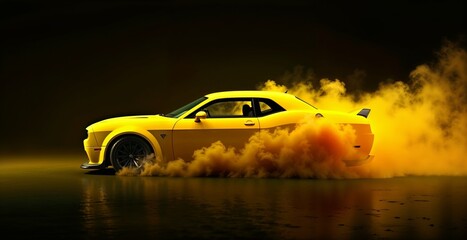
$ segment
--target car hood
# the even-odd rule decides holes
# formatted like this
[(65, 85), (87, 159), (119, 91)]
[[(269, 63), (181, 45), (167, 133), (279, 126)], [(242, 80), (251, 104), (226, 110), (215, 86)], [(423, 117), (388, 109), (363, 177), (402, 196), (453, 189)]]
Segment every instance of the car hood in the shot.
[(133, 116), (125, 116), (110, 118), (99, 121), (98, 124), (99, 122), (112, 121), (124, 120), (133, 119), (138, 119), (147, 118), (155, 116), (160, 116), (158, 115), (137, 115)]
[(110, 118), (102, 120), (98, 122), (92, 124), (87, 127), (88, 130), (99, 131), (112, 131), (118, 128), (125, 126), (135, 126), (143, 128), (148, 130), (151, 129), (171, 129), (176, 120), (177, 119), (165, 117), (160, 115), (136, 115), (134, 116), (126, 116)]

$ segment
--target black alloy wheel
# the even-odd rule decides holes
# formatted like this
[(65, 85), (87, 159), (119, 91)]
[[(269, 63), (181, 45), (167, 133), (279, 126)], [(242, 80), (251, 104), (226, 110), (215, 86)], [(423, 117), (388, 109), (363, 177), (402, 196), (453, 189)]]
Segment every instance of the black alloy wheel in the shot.
[(139, 137), (133, 136), (128, 136), (120, 138), (112, 147), (110, 154), (110, 160), (112, 165), (116, 172), (120, 171), (123, 167), (134, 168), (138, 169), (142, 167), (144, 162), (148, 156), (151, 152), (150, 147), (146, 141)]

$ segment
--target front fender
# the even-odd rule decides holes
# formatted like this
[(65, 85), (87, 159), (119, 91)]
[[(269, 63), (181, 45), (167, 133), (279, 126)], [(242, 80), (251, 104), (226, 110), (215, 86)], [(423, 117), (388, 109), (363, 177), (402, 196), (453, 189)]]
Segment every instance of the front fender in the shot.
[(110, 143), (117, 138), (124, 135), (136, 135), (141, 137), (145, 139), (150, 145), (157, 157), (164, 159), (163, 153), (160, 144), (152, 134), (148, 131), (142, 128), (135, 126), (125, 126), (116, 129), (109, 133), (105, 138), (102, 144), (103, 151), (100, 152), (100, 162), (103, 162), (105, 159), (106, 153), (111, 150), (108, 148)]

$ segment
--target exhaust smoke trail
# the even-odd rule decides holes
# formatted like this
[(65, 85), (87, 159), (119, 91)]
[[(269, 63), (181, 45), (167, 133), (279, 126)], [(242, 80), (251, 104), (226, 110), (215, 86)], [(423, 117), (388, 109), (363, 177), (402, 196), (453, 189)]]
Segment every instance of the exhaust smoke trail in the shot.
[(376, 156), (371, 163), (355, 167), (346, 167), (341, 161), (352, 152), (351, 143), (354, 136), (352, 130), (314, 119), (306, 122), (293, 130), (279, 129), (273, 132), (261, 132), (252, 136), (242, 149), (229, 148), (220, 142), (215, 142), (209, 147), (195, 151), (191, 161), (178, 160), (164, 164), (158, 159), (146, 165), (140, 172), (130, 169), (123, 169), (118, 175), (170, 176), (262, 177), (335, 178), (378, 178), (413, 175), (467, 175), (467, 52), (454, 44), (448, 43), (438, 52), (438, 61), (431, 65), (421, 65), (411, 72), (409, 82), (382, 83), (375, 92), (347, 93), (344, 81), (337, 80), (321, 79), (319, 88), (314, 87), (309, 79), (296, 81), (288, 86), (278, 84), (270, 79), (258, 87), (262, 90), (288, 92), (298, 96), (321, 109), (345, 111), (349, 112), (362, 107), (372, 108), (369, 118), (375, 138), (372, 152)]

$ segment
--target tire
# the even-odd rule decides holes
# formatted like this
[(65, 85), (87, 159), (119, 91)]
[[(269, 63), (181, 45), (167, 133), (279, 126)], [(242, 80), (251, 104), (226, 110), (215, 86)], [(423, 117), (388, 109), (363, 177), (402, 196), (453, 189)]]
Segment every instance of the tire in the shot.
[(113, 145), (111, 149), (110, 156), (110, 160), (112, 165), (116, 172), (120, 171), (123, 167), (134, 168), (138, 169), (142, 167), (144, 162), (149, 154), (151, 154), (151, 149), (149, 145), (146, 141), (139, 137), (133, 136), (126, 136), (117, 140)]

